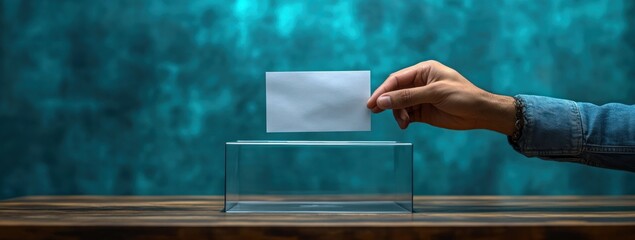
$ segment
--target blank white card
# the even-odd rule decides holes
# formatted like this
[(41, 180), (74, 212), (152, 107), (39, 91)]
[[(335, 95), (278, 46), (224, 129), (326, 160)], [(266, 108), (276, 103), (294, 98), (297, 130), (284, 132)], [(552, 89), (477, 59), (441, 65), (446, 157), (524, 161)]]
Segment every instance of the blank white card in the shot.
[(370, 94), (370, 71), (313, 71), (311, 72), (266, 72), (266, 116), (267, 132), (311, 132), (334, 131), (371, 131), (371, 111), (365, 107)]

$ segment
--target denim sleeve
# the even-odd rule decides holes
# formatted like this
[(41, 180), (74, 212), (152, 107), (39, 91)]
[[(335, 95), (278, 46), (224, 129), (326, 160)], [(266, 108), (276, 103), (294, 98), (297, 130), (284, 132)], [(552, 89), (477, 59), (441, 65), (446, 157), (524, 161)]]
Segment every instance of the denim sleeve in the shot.
[(512, 145), (517, 151), (528, 157), (538, 157), (542, 159), (580, 163), (598, 167), (631, 171), (635, 172), (635, 105), (628, 105), (613, 103), (600, 106), (592, 104), (540, 96), (524, 95), (519, 95), (515, 97), (524, 103), (524, 125), (521, 136), (516, 143)]

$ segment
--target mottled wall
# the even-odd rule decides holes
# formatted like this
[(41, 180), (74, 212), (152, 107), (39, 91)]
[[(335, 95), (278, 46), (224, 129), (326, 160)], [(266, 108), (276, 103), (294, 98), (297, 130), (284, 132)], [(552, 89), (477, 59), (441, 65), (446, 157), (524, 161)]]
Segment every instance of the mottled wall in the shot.
[(399, 130), (389, 113), (373, 116), (372, 132), (338, 133), (270, 134), (265, 133), (264, 71), (372, 69), (372, 84), (375, 88), (391, 72), (426, 59), (437, 59), (458, 70), (476, 84), (490, 91), (505, 94), (529, 93), (600, 103), (616, 101), (634, 104), (635, 97), (635, 3), (629, 0), (471, 1), (214, 1), (143, 0), (135, 1), (36, 1), (2, 0), (0, 7), (0, 60), (0, 198), (38, 194), (222, 194), (224, 142), (240, 139), (397, 140), (413, 142), (415, 146), (415, 188), (417, 194), (635, 194), (635, 174), (571, 164), (525, 158), (511, 150), (503, 136), (484, 131), (458, 132), (414, 124), (406, 131)]

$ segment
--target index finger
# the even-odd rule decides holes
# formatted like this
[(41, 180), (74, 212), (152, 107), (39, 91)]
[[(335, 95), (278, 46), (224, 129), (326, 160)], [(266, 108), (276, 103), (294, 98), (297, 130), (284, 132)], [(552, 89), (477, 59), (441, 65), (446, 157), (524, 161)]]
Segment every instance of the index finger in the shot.
[(374, 109), (377, 107), (376, 102), (377, 98), (382, 94), (388, 92), (405, 88), (412, 87), (415, 78), (417, 74), (417, 70), (418, 65), (414, 65), (409, 67), (405, 68), (391, 74), (375, 91), (368, 100), (367, 105), (368, 109)]

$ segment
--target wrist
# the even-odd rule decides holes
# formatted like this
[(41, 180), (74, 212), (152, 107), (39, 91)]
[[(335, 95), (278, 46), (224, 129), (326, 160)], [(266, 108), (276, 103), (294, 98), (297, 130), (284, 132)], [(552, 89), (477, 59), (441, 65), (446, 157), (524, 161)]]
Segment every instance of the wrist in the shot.
[(501, 133), (510, 136), (514, 133), (515, 129), (516, 116), (516, 112), (515, 99), (510, 96), (499, 95), (493, 94), (488, 94), (491, 96), (487, 97), (486, 104), (488, 106), (488, 110), (484, 112), (485, 114), (483, 122), (484, 124), (483, 128)]

